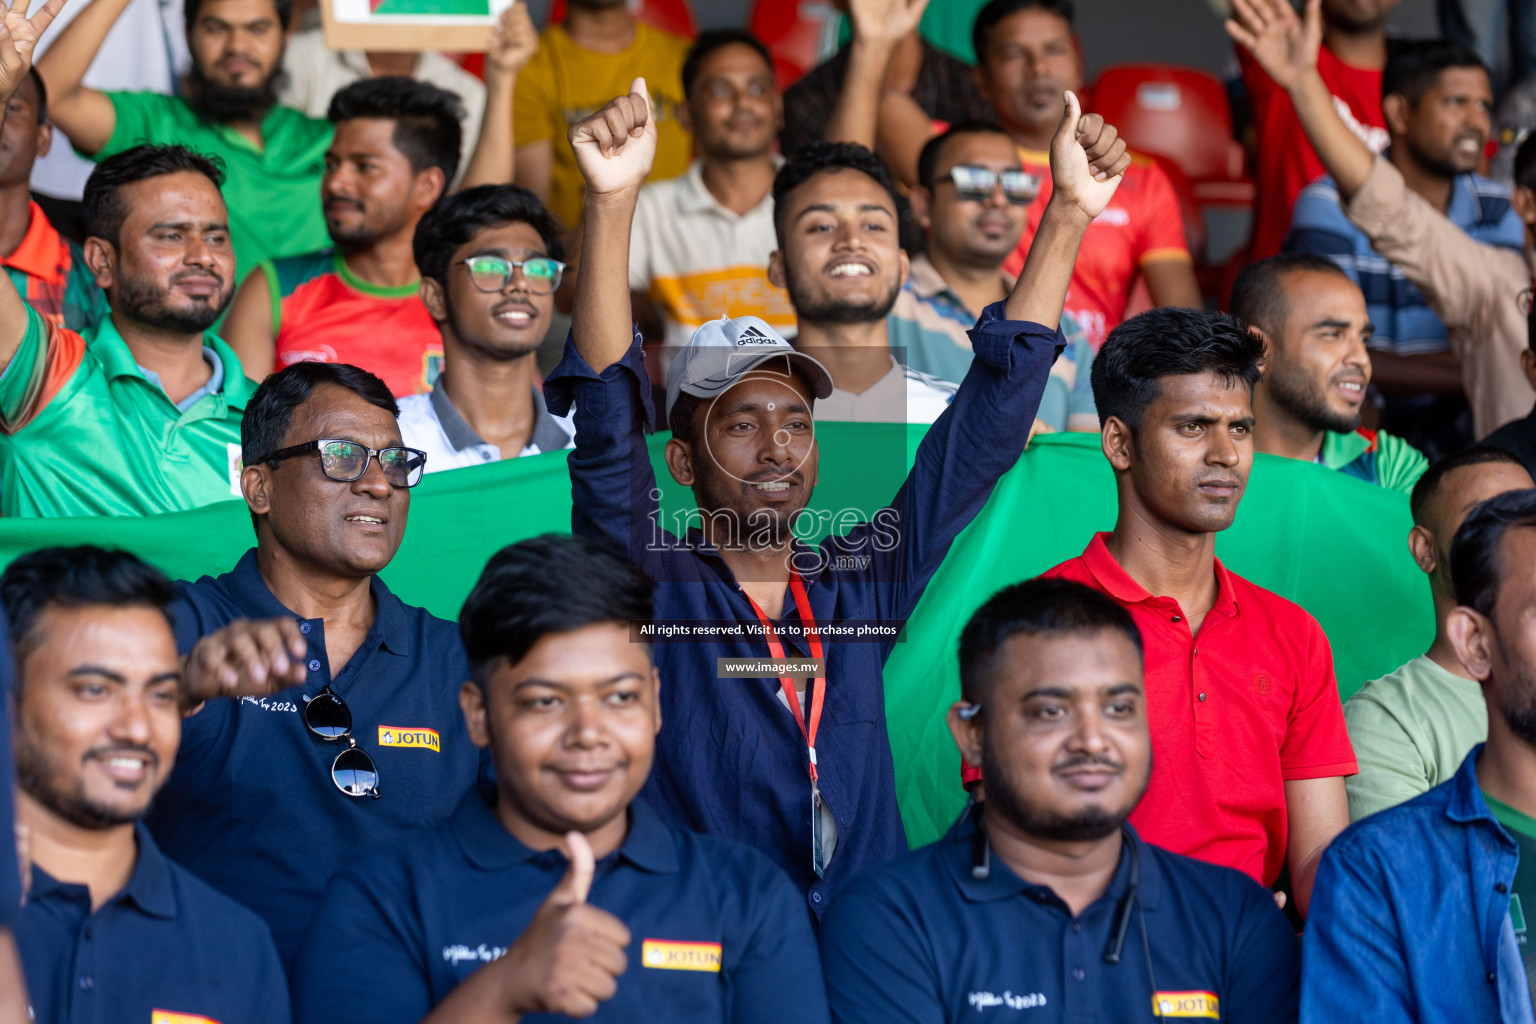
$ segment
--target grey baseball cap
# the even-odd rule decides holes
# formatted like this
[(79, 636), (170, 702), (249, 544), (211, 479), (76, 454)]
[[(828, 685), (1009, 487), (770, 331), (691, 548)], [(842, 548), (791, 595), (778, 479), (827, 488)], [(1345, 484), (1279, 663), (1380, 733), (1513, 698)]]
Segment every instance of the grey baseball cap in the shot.
[(761, 318), (746, 316), (730, 319), (723, 316), (699, 327), (675, 356), (668, 370), (665, 411), (668, 419), (680, 393), (685, 392), (698, 398), (713, 398), (727, 389), (749, 372), (777, 358), (786, 372), (792, 366), (799, 369), (809, 382), (815, 398), (824, 399), (832, 393), (833, 385), (829, 372), (818, 360), (795, 349)]

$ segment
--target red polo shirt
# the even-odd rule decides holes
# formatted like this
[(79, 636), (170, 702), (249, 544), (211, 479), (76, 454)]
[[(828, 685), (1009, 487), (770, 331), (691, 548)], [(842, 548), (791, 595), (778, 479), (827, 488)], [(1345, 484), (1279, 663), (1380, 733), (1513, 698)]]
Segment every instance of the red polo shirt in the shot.
[(1194, 637), (1175, 599), (1151, 595), (1116, 562), (1100, 532), (1081, 555), (1042, 574), (1083, 583), (1113, 598), (1129, 611), (1142, 635), (1146, 659), (1145, 681), (1154, 770), (1147, 792), (1129, 818), (1143, 838), (1178, 853), (1241, 870), (1266, 885), (1273, 885), (1285, 861), (1288, 826), (1283, 782), (1355, 774), (1357, 767), (1343, 717), (1328, 640), (1316, 620), (1302, 608), (1231, 573), (1217, 559), (1218, 598)]

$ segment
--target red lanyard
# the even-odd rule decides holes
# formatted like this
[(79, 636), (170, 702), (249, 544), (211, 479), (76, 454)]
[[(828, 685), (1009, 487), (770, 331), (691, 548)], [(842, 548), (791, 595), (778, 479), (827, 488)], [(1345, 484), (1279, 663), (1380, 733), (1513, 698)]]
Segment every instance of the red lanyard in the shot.
[[(816, 748), (815, 743), (825, 696), (825, 676), (815, 678), (809, 709), (809, 722), (803, 713), (792, 678), (780, 676), (781, 687), (790, 709), (806, 741), (810, 777), (814, 784), (818, 777)], [(799, 573), (794, 573), (791, 578), (790, 587), (802, 623), (807, 632), (808, 647), (814, 659), (823, 659), (823, 649), (806, 589)], [(786, 657), (785, 650), (772, 623), (757, 604), (747, 596), (763, 628), (766, 641), (773, 657), (781, 660)]]

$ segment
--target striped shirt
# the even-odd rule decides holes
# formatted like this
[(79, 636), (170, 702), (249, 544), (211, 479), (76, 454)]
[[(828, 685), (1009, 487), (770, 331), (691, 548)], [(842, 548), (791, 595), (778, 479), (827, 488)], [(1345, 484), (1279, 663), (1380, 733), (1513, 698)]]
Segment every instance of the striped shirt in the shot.
[[(1351, 222), (1342, 210), (1336, 184), (1327, 176), (1308, 184), (1297, 199), (1285, 251), (1324, 255), (1338, 264), (1362, 290), (1375, 331), (1369, 347), (1407, 357), (1450, 351), (1451, 345), (1446, 327), (1418, 287), (1411, 283), (1399, 268), (1374, 250), (1367, 235)], [(1511, 204), (1509, 187), (1469, 173), (1455, 178), (1446, 217), (1476, 241), (1522, 252), (1526, 228)]]

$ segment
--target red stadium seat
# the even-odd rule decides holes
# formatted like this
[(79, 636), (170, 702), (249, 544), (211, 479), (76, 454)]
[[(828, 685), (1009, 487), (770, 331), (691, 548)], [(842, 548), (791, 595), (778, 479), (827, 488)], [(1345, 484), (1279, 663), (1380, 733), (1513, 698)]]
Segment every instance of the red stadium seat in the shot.
[[(677, 35), (691, 38), (697, 35), (697, 23), (688, 0), (628, 0), (628, 7), (638, 19), (655, 28)], [(563, 22), (566, 14), (566, 0), (553, 0), (549, 11), (548, 24)]]
[(1225, 88), (1217, 77), (1195, 68), (1159, 64), (1116, 65), (1103, 70), (1093, 85), (1091, 109), (1113, 124), (1133, 149), (1159, 158), (1167, 170), (1170, 163), (1180, 171), (1197, 210), (1201, 231), (1191, 233), (1191, 247), (1204, 294), (1220, 299), (1234, 260), (1242, 259), (1251, 233), (1255, 188), (1246, 173), (1243, 149), (1233, 138), (1232, 120)]
[(767, 46), (774, 59), (778, 85), (782, 92), (820, 62), (825, 35), (835, 12), (828, 0), (755, 0), (747, 29)]

